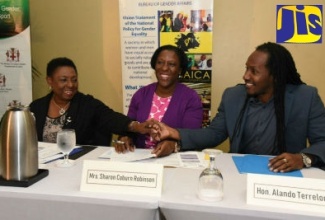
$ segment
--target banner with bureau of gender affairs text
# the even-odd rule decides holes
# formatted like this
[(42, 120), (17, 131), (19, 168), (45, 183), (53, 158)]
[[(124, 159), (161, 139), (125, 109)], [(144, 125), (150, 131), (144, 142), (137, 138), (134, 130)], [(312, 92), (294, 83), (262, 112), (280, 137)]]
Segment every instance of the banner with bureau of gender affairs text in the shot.
[(155, 73), (150, 64), (151, 57), (156, 49), (160, 46), (170, 44), (179, 47), (185, 51), (189, 60), (188, 70), (184, 75), (180, 75), (180, 81), (197, 91), (201, 98), (204, 109), (204, 117), (203, 126), (207, 126), (210, 121), (211, 79), (212, 75), (212, 42), (213, 20), (213, 0), (182, 0), (178, 1), (120, 0), (120, 9), (122, 69), (123, 103), (124, 113), (127, 114), (130, 101), (134, 93), (140, 88), (156, 81)]
[(29, 0), (0, 0), (0, 118), (4, 114), (9, 103), (13, 100), (18, 100), (21, 104), (28, 105), (32, 100), (32, 74), (31, 59), (30, 36), (29, 4)]

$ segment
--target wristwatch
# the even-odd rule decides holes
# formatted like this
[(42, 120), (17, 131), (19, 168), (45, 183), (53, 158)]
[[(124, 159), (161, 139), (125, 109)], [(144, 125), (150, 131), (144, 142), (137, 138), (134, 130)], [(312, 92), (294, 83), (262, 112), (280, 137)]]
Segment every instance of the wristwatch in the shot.
[(306, 155), (307, 154), (301, 153), (302, 159), (305, 166), (305, 167), (309, 168), (310, 166), (311, 168), (312, 162), (311, 158)]

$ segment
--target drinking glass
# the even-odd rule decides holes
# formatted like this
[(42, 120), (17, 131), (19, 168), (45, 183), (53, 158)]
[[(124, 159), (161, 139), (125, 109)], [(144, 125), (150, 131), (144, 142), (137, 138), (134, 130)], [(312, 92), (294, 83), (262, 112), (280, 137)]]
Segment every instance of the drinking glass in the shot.
[(68, 158), (71, 151), (72, 151), (76, 144), (76, 140), (75, 131), (74, 129), (63, 129), (57, 133), (57, 145), (59, 149), (60, 149), (64, 156), (64, 160), (60, 160), (55, 164), (59, 167), (70, 167), (74, 165), (74, 161)]
[(213, 149), (207, 149), (203, 151), (205, 154), (209, 156), (209, 167), (203, 170), (201, 174), (200, 173), (198, 188), (198, 197), (202, 200), (211, 202), (223, 200), (223, 178), (221, 172), (216, 168), (215, 164), (216, 156), (222, 153), (222, 151)]

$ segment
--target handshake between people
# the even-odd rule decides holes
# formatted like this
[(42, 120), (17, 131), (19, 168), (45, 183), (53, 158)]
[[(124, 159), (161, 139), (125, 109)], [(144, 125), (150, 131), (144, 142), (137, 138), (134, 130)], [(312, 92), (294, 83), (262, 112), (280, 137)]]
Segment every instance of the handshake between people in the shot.
[(156, 141), (162, 141), (168, 139), (172, 139), (176, 141), (180, 140), (180, 136), (178, 131), (176, 129), (172, 128), (167, 125), (163, 123), (158, 121), (154, 121), (151, 125), (151, 129), (150, 134), (152, 138)]
[[(156, 155), (156, 157), (161, 157), (169, 155), (172, 153), (177, 151), (178, 141), (180, 138), (178, 131), (175, 129), (170, 127), (163, 123), (153, 119), (148, 120), (138, 125), (145, 129), (141, 129), (142, 133), (146, 139), (146, 146), (140, 146), (140, 147), (152, 149), (151, 153)], [(133, 152), (135, 148), (134, 140), (141, 137), (140, 133), (134, 138), (127, 136), (119, 136), (118, 140), (115, 142), (114, 146), (117, 153), (125, 153), (129, 151)], [(150, 141), (150, 147), (147, 143), (149, 144)]]

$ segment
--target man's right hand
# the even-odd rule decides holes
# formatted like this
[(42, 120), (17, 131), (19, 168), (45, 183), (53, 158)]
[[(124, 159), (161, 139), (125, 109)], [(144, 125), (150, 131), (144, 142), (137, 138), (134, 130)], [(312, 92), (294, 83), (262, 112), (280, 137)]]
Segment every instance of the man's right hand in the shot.
[(161, 122), (159, 122), (154, 124), (153, 123), (150, 134), (152, 138), (157, 141), (161, 141), (167, 139), (181, 140), (180, 139), (179, 133), (176, 129), (172, 128)]

